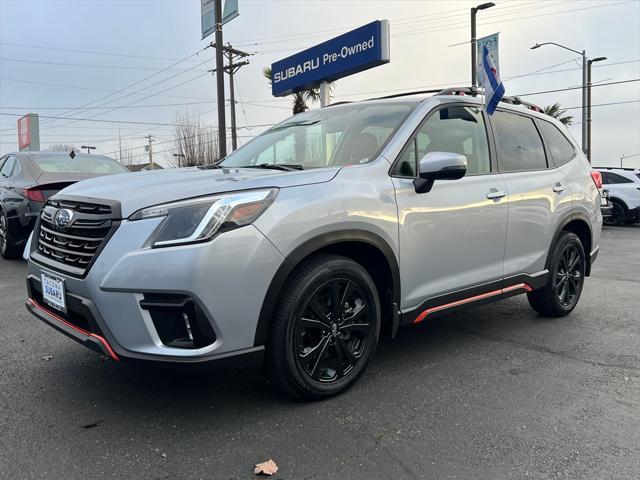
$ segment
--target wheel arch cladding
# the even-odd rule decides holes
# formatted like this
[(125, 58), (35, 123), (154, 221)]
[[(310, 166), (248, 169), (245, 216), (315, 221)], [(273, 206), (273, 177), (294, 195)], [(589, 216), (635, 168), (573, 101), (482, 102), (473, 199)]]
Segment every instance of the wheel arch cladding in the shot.
[(586, 258), (586, 276), (590, 275), (591, 268), (590, 255), (592, 247), (592, 233), (586, 216), (574, 213), (563, 222), (556, 233), (550, 248), (546, 264), (548, 269), (551, 258), (551, 254), (553, 248), (564, 231), (572, 232), (578, 236), (583, 246)]
[(311, 255), (319, 253), (330, 253), (347, 257), (362, 265), (372, 278), (377, 288), (381, 304), (383, 322), (393, 318), (395, 305), (399, 305), (400, 299), (400, 275), (397, 259), (392, 249), (384, 239), (376, 234), (362, 230), (350, 230), (326, 233), (305, 242), (299, 246), (288, 255), (276, 272), (269, 286), (260, 312), (254, 340), (254, 346), (264, 345), (267, 340), (273, 315), (283, 289), (290, 275), (299, 264)]

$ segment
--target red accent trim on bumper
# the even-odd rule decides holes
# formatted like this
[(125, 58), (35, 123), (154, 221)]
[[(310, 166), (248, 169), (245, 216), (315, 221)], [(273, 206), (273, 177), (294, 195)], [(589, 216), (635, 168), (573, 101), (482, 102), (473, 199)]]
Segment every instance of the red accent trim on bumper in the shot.
[(423, 311), (412, 323), (419, 323), (425, 319), (429, 315), (436, 312), (462, 305), (487, 298), (521, 289), (529, 292), (533, 290), (531, 286), (525, 283), (519, 284), (496, 290), (470, 297), (449, 303), (429, 308)]
[(99, 341), (112, 359), (119, 362), (119, 358), (108, 343), (103, 337), (83, 329), (67, 321), (39, 304), (31, 298), (27, 298), (27, 300), (31, 305), (54, 319), (84, 336), (93, 338)]

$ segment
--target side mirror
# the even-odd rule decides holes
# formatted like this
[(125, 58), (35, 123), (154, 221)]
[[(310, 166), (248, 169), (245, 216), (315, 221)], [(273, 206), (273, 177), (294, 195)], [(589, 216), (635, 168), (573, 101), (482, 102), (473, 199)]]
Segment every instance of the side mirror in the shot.
[(413, 181), (417, 193), (425, 193), (431, 190), (435, 180), (456, 180), (465, 176), (467, 168), (467, 160), (465, 156), (460, 154), (448, 152), (429, 152), (420, 160), (418, 168), (419, 178)]

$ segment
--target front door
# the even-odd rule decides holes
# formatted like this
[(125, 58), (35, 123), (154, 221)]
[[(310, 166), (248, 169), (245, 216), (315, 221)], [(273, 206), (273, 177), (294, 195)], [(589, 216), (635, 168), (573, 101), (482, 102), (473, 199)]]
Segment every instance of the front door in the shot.
[[(477, 106), (454, 105), (442, 107), (430, 113), (405, 147), (394, 166), (393, 175), (399, 218), (400, 264), (402, 288), (401, 309), (406, 310), (415, 308), (431, 297), (502, 279), (508, 211), (505, 185), (501, 175), (492, 168), (487, 132), (483, 114)], [(436, 181), (429, 192), (417, 194), (412, 181), (417, 174), (418, 162), (425, 154), (433, 151), (459, 153), (467, 156), (467, 175), (461, 179)]]

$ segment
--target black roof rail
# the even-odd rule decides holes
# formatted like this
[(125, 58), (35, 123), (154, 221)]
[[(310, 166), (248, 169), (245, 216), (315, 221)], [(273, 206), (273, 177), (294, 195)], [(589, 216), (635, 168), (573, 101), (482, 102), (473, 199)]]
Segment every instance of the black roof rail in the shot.
[(477, 87), (453, 87), (449, 88), (438, 90), (438, 95), (465, 95), (476, 96), (480, 93)]
[(340, 102), (331, 103), (327, 105), (326, 106), (326, 107), (330, 107), (333, 106), (346, 104), (351, 103), (353, 103), (353, 101), (338, 101)]
[[(450, 87), (443, 89), (438, 89), (414, 91), (400, 93), (373, 98), (368, 100), (388, 99), (421, 94), (452, 95), (462, 95), (478, 96), (482, 91), (477, 87)], [(516, 96), (503, 96), (500, 102), (502, 102), (514, 105), (521, 105), (529, 109), (540, 113), (544, 113), (542, 108), (535, 104), (524, 101)]]
[(638, 170), (637, 168), (629, 167), (612, 167), (596, 166), (591, 167), (594, 169), (611, 170), (619, 170), (634, 171)]
[[(480, 92), (477, 87), (453, 87), (441, 90), (437, 93), (440, 95), (465, 95), (477, 96)], [(522, 100), (516, 96), (503, 96), (500, 102), (502, 102), (514, 105), (522, 105), (531, 110), (538, 112), (543, 113), (542, 108), (537, 105)]]
[(433, 90), (427, 90), (413, 91), (394, 94), (389, 95), (380, 97), (376, 97), (368, 100), (374, 100), (394, 98), (421, 94), (432, 94), (440, 92), (440, 89), (435, 89)]

